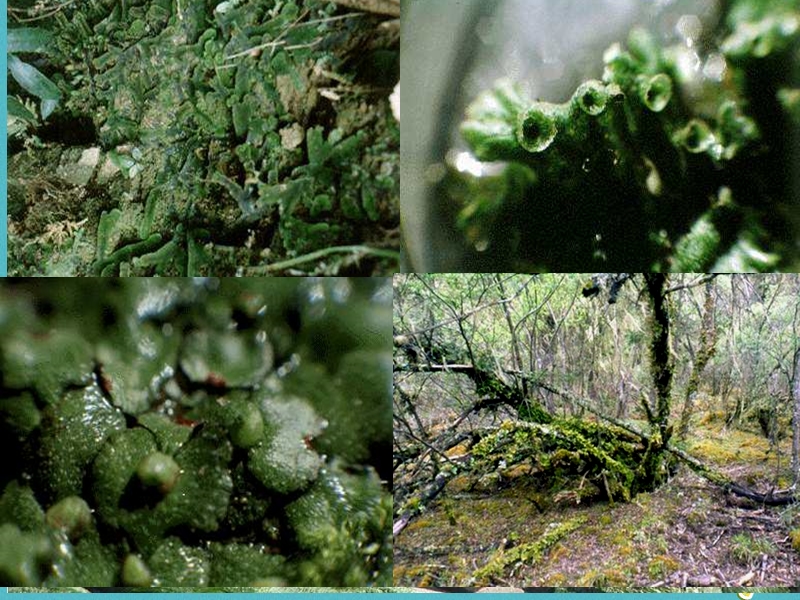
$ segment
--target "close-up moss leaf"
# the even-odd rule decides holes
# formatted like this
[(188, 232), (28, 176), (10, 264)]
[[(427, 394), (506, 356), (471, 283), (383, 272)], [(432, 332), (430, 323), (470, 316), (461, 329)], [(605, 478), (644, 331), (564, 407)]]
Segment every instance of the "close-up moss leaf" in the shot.
[(0, 443), (4, 458), (0, 471), (0, 584), (12, 586), (120, 586), (136, 588), (247, 586), (385, 586), (391, 584), (390, 494), (387, 479), (391, 430), (389, 348), (391, 332), (391, 290), (385, 279), (131, 279), (120, 280), (10, 279), (0, 287)]

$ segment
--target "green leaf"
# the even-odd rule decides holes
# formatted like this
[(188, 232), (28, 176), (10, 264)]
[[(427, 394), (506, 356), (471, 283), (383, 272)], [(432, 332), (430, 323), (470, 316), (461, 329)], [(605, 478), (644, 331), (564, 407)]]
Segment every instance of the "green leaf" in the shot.
[(85, 388), (67, 391), (58, 403), (50, 406), (44, 411), (41, 438), (38, 449), (40, 458), (37, 475), (48, 498), (55, 500), (71, 495), (82, 494), (85, 475), (107, 438), (117, 431), (125, 428), (125, 419), (122, 413), (106, 401), (97, 384)]
[(7, 112), (9, 116), (15, 117), (23, 120), (34, 125), (36, 122), (36, 116), (19, 100), (16, 97), (8, 95), (7, 98)]
[(163, 543), (148, 561), (148, 565), (154, 576), (153, 586), (185, 586), (190, 587), (207, 586), (209, 582), (210, 561), (208, 559), (208, 554), (204, 550), (183, 545), (177, 537), (170, 537)]
[(48, 45), (52, 39), (52, 35), (50, 31), (39, 28), (19, 28), (15, 29), (9, 29), (7, 33), (7, 53), (27, 52), (34, 53), (47, 53), (49, 50)]
[(307, 142), (309, 163), (313, 166), (319, 166), (323, 165), (330, 155), (332, 151), (332, 146), (323, 140), (323, 132), (322, 127), (311, 127), (307, 133)]
[(260, 404), (267, 424), (268, 440), (259, 444), (248, 451), (248, 467), (255, 477), (267, 488), (284, 494), (296, 491), (306, 486), (315, 479), (323, 463), (322, 457), (308, 447), (309, 440), (320, 433), (324, 426), (324, 422), (306, 402), (297, 398), (274, 398), (272, 393), (267, 392)]
[(49, 100), (57, 102), (60, 98), (60, 92), (55, 84), (37, 69), (31, 65), (22, 61), (14, 55), (8, 55), (8, 68), (12, 76), (22, 88), (31, 94), (43, 100)]
[[(119, 231), (116, 226), (122, 216), (122, 212), (118, 207), (108, 212), (104, 212), (100, 217), (97, 232), (97, 250), (96, 252), (97, 260), (103, 260), (112, 252), (118, 240), (119, 235)], [(112, 163), (115, 160), (110, 156)]]

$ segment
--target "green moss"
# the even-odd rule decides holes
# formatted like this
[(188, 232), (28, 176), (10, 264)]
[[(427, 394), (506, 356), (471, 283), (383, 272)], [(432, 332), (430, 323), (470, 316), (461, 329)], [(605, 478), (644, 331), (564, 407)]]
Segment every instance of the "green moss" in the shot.
[[(41, 281), (33, 280), (0, 286), (0, 315), (26, 314), (26, 305), (47, 306), (40, 314), (0, 321), (0, 354), (19, 355), (18, 341), (30, 330), (52, 330), (62, 337), (80, 339), (91, 354), (108, 360), (87, 362), (85, 374), (53, 380), (53, 401), (43, 399), (30, 372), (11, 380), (24, 387), (7, 390), (1, 443), (7, 460), (2, 470), (8, 481), (0, 496), (0, 579), (11, 584), (57, 586), (172, 585), (207, 586), (265, 582), (277, 585), (337, 583), (358, 586), (389, 583), (391, 499), (375, 469), (384, 467), (384, 458), (371, 444), (387, 444), (391, 376), (387, 355), (377, 351), (389, 326), (385, 282), (370, 281), (156, 280), (130, 280), (109, 284), (94, 282), (88, 294), (79, 280)], [(336, 291), (328, 316), (306, 317), (311, 306)], [(214, 364), (211, 378), (183, 373), (181, 357), (193, 366)], [(330, 437), (323, 451), (315, 446), (326, 425), (348, 434)], [(312, 399), (302, 390), (316, 386), (332, 392), (329, 406), (321, 394)], [(362, 402), (364, 410), (347, 412), (338, 401), (349, 393), (351, 402)], [(135, 397), (122, 389), (138, 381), (146, 388)], [(329, 339), (322, 332), (339, 328), (342, 319), (348, 328)], [(239, 371), (229, 370), (221, 355), (238, 362)], [(199, 343), (201, 331), (222, 347)], [(242, 353), (256, 352), (258, 360), (236, 359)], [(289, 372), (297, 387), (290, 393), (286, 384)], [(14, 368), (30, 370), (36, 363), (18, 363)], [(348, 315), (348, 306), (357, 306), (358, 317)], [(128, 371), (120, 366), (123, 356), (129, 358)], [(149, 355), (158, 365), (145, 364)]]
[(795, 529), (790, 532), (790, 536), (791, 544), (793, 549), (800, 553), (800, 529)]
[(163, 586), (177, 586), (200, 587), (208, 586), (211, 568), (209, 553), (205, 550), (198, 548), (188, 547), (182, 544), (179, 539), (173, 537), (167, 539), (158, 547), (149, 560), (149, 567), (153, 574), (153, 585), (158, 587)]
[[(641, 271), (767, 271), (791, 264), (797, 253), (786, 233), (791, 225), (772, 216), (778, 211), (792, 212), (793, 198), (790, 176), (774, 178), (775, 164), (789, 173), (796, 161), (786, 133), (797, 128), (797, 46), (800, 35), (798, 5), (782, 0), (766, 0), (753, 9), (753, 0), (733, 0), (725, 4), (720, 26), (707, 37), (718, 41), (716, 51), (725, 59), (726, 73), (722, 82), (700, 74), (689, 77), (681, 63), (686, 47), (663, 47), (651, 33), (632, 30), (625, 45), (615, 44), (605, 50), (603, 80), (582, 82), (568, 101), (558, 105), (526, 97), (520, 85), (504, 80), (482, 93), (468, 106), (460, 132), (477, 160), (511, 162), (509, 168), (478, 177), (452, 169), (444, 185), (448, 199), (461, 208), (455, 222), (469, 244), (480, 248), (481, 260), (499, 270), (578, 271), (590, 265), (607, 270), (614, 265), (638, 265)], [(710, 201), (724, 187), (729, 196), (725, 210), (707, 210)]]
[(59, 552), (54, 564), (53, 573), (43, 582), (47, 587), (75, 586), (80, 585), (103, 587), (113, 586), (116, 581), (119, 567), (114, 550), (110, 547), (104, 546), (96, 529), (91, 529), (76, 543), (72, 546), (67, 540), (59, 540)]
[(323, 461), (321, 457), (311, 449), (311, 439), (323, 430), (323, 422), (306, 403), (296, 398), (275, 399), (268, 393), (261, 400), (259, 404), (266, 421), (270, 423), (270, 430), (264, 442), (248, 450), (248, 467), (255, 477), (266, 487), (282, 493), (287, 493), (301, 489), (315, 479)]
[[(319, 0), (276, 4), (271, 0), (252, 0), (245, 3), (203, 3), (184, 6), (159, 0), (147, 0), (130, 8), (104, 3), (74, 3), (43, 14), (40, 7), (18, 7), (53, 35), (45, 66), (54, 75), (64, 99), (53, 116), (64, 130), (81, 130), (81, 142), (102, 152), (99, 163), (80, 190), (82, 201), (66, 209), (73, 221), (83, 220), (84, 244), (57, 249), (38, 243), (53, 217), (42, 225), (28, 221), (15, 231), (22, 246), (12, 244), (11, 267), (17, 273), (43, 274), (55, 255), (80, 275), (123, 276), (170, 276), (225, 275), (329, 248), (382, 240), (397, 248), (386, 232), (399, 225), (399, 126), (391, 115), (388, 98), (393, 82), (380, 81), (400, 71), (396, 37), (377, 27), (382, 19), (357, 12), (344, 19), (336, 4)], [(392, 250), (361, 265), (363, 275), (396, 271), (398, 258)], [(308, 262), (303, 268), (328, 274), (352, 265), (352, 253), (346, 256)], [(350, 91), (332, 103), (319, 94), (330, 78)], [(28, 187), (29, 174), (16, 169), (11, 178)], [(62, 154), (75, 141), (58, 138), (53, 145)], [(364, 57), (356, 56), (365, 39), (375, 48)], [(384, 68), (370, 70), (368, 58), (379, 56)], [(44, 159), (34, 173), (57, 170)]]
[(0, 523), (10, 523), (18, 525), (24, 530), (29, 531), (41, 530), (45, 522), (45, 513), (36, 498), (32, 489), (28, 486), (22, 485), (17, 481), (11, 481), (5, 488), (0, 499)]
[(48, 407), (43, 414), (43, 422), (38, 443), (39, 464), (36, 468), (36, 473), (41, 479), (41, 486), (47, 498), (56, 500), (69, 496), (79, 495), (83, 492), (84, 476), (91, 463), (108, 437), (126, 427), (123, 413), (110, 405), (97, 385), (93, 384), (85, 388), (67, 391), (60, 400)]
[(547, 530), (535, 542), (519, 545), (509, 550), (498, 550), (490, 558), (486, 565), (476, 570), (473, 574), (473, 579), (477, 585), (489, 585), (496, 579), (502, 579), (505, 570), (514, 565), (519, 564), (530, 566), (534, 564), (555, 544), (563, 538), (583, 525), (587, 521), (583, 516), (570, 521), (554, 524)]

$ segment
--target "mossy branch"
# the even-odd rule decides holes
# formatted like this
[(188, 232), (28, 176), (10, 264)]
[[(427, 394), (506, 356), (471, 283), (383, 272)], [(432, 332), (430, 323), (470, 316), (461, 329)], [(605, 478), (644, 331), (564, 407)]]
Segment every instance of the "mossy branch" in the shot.
[(554, 524), (547, 530), (534, 542), (523, 544), (507, 550), (503, 548), (497, 549), (487, 563), (473, 573), (472, 580), (477, 585), (489, 585), (500, 579), (508, 568), (517, 565), (533, 566), (553, 546), (565, 537), (586, 523), (586, 517), (579, 517), (568, 521)]

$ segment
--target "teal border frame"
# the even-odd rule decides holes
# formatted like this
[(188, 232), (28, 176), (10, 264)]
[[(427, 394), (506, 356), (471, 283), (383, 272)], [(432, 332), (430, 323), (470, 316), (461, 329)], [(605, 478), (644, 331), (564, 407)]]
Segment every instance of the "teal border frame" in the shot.
[[(7, 165), (8, 149), (6, 144), (0, 156), (0, 216), (3, 220), (0, 224), (0, 276), (7, 277)], [(0, 26), (0, 37), (3, 47), (7, 47), (7, 23), (6, 2), (3, 2), (3, 7)], [(2, 108), (2, 114), (7, 114), (7, 79), (3, 78), (0, 93), (0, 104)], [(2, 119), (2, 137), (7, 139), (7, 121)], [(1, 58), (3, 71), (7, 70), (7, 56), (4, 51)]]
[[(365, 596), (359, 593), (332, 593), (328, 592), (316, 593), (244, 593), (238, 594), (214, 593), (156, 593), (144, 595), (135, 593), (93, 593), (90, 598), (100, 600), (129, 600), (149, 598), (151, 600), (187, 600), (193, 598), (197, 600), (232, 600), (232, 598), (247, 600), (265, 600), (265, 595), (282, 600), (342, 600), (348, 597), (352, 600), (359, 598), (363, 600)], [(576, 597), (580, 600), (623, 600), (635, 597), (641, 600), (676, 600), (694, 593), (702, 593), (707, 600), (741, 600), (736, 592), (718, 593), (691, 592), (677, 593), (582, 593), (568, 593), (544, 593), (539, 597), (560, 600)], [(462, 593), (453, 593), (446, 596), (447, 600), (508, 600), (515, 596), (504, 593), (492, 593), (477, 595)], [(755, 592), (752, 600), (797, 600), (799, 594), (787, 593), (761, 593)], [(57, 593), (32, 593), (30, 594), (14, 594), (21, 599), (52, 600), (65, 600), (65, 595)], [(431, 596), (401, 592), (391, 595), (405, 600), (419, 600)], [(7, 588), (0, 588), (0, 594), (7, 593)]]
[[(281, 600), (342, 600), (348, 597), (352, 600), (368, 598), (361, 593), (346, 592), (334, 593), (327, 591), (319, 593), (287, 593), (283, 592), (269, 593), (157, 593), (147, 593), (143, 596), (139, 593), (93, 593), (90, 597), (80, 595), (72, 598), (81, 598), (103, 600), (143, 600), (147, 598), (154, 600), (239, 600), (265, 600), (266, 595)], [(643, 600), (678, 600), (692, 594), (703, 594), (706, 600), (741, 600), (737, 592), (704, 592), (696, 588), (691, 591), (676, 593), (637, 592), (633, 593), (578, 593), (572, 592), (542, 593), (541, 598), (550, 598), (554, 600), (565, 600), (576, 597), (580, 600), (625, 600), (633, 597)], [(487, 593), (477, 596), (471, 593), (451, 593), (443, 597), (449, 600), (508, 600), (516, 595), (505, 593)], [(788, 593), (754, 592), (751, 600), (797, 600), (800, 596), (796, 593)], [(27, 593), (13, 594), (21, 600), (64, 600), (71, 597), (58, 593)], [(399, 592), (390, 595), (406, 600), (419, 600), (432, 597), (417, 593)], [(0, 594), (9, 594), (7, 588), (0, 586)]]

